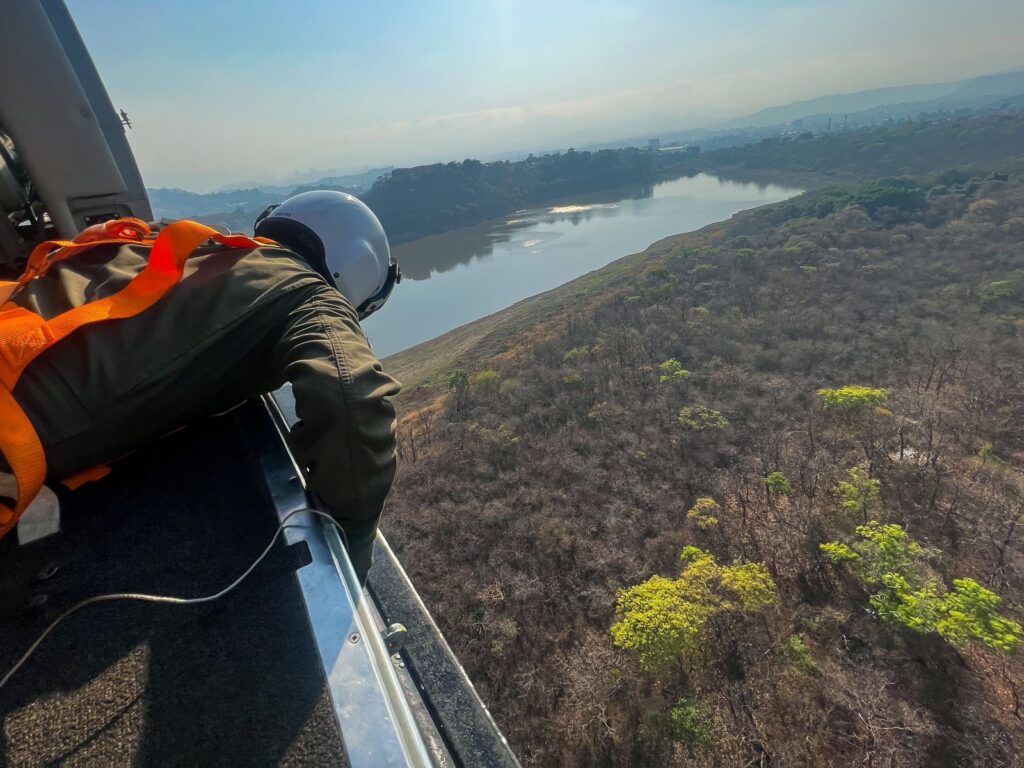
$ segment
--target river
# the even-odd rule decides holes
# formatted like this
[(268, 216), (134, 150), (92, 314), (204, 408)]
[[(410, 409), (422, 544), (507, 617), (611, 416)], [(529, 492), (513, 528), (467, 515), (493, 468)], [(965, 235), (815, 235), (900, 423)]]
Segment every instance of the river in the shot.
[(505, 218), (395, 246), (394, 251), (404, 277), (385, 307), (364, 324), (378, 357), (385, 357), (497, 311), (527, 297), (549, 290), (628, 254), (644, 250), (649, 244), (670, 235), (691, 231), (732, 216), (735, 212), (795, 196), (803, 190), (728, 181), (704, 174), (599, 196), (586, 196), (554, 206), (521, 211)]

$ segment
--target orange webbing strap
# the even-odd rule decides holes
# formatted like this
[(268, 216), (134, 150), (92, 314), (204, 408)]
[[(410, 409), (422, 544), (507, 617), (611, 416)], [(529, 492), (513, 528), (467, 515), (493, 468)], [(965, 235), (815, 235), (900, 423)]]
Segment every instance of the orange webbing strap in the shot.
[(60, 483), (70, 490), (74, 491), (87, 483), (94, 482), (104, 478), (111, 473), (111, 468), (107, 465), (102, 464), (93, 467), (61, 480)]
[(29, 503), (36, 495), (45, 481), (46, 465), (44, 452), (34, 427), (8, 390), (0, 385), (0, 447), (10, 466), (11, 472), (17, 480), (19, 497), (13, 509), (0, 502), (0, 538), (12, 529)]
[[(0, 306), (0, 448), (18, 482), (18, 497), (13, 508), (0, 504), (0, 538), (9, 531), (45, 482), (46, 464), (43, 449), (33, 426), (11, 394), (25, 368), (40, 354), (78, 329), (93, 323), (136, 316), (154, 304), (181, 279), (186, 261), (200, 245), (210, 239), (232, 248), (254, 248), (273, 242), (236, 235), (224, 236), (209, 227), (191, 221), (179, 221), (166, 226), (153, 242), (147, 266), (125, 287), (111, 296), (73, 308), (48, 321), (29, 311), (12, 305)], [(111, 241), (101, 237), (86, 243), (49, 243), (39, 258), (34, 252), (30, 267), (35, 275), (43, 272), (51, 263), (83, 250), (78, 246), (91, 247), (112, 241), (121, 244), (139, 241), (115, 235)], [(61, 245), (61, 250), (51, 254), (54, 245)], [(150, 230), (143, 224), (145, 235)]]
[(0, 310), (6, 309), (5, 305), (17, 289), (21, 287), (21, 282), (15, 281), (0, 281)]

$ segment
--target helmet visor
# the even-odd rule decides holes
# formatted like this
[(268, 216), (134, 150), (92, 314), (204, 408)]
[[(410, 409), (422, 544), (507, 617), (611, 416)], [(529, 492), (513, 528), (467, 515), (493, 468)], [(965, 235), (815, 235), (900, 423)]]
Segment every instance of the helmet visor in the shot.
[(397, 284), (401, 282), (401, 274), (397, 262), (391, 262), (389, 266), (388, 273), (383, 286), (375, 295), (370, 297), (362, 304), (357, 309), (360, 319), (364, 319), (382, 307), (387, 301)]

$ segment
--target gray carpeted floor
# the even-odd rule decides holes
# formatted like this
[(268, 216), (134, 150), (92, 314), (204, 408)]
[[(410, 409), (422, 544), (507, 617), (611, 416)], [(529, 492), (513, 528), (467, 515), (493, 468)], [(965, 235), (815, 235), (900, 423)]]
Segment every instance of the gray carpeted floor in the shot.
[[(338, 765), (345, 761), (292, 569), (295, 560), (281, 544), (240, 590), (216, 604), (183, 608), (121, 603), (89, 607), (64, 623), (0, 694), (0, 766), (72, 765), (215, 766), (244, 765)], [(63, 494), (62, 534), (23, 548), (15, 547), (13, 534), (0, 542), (0, 669), (4, 672), (57, 613), (88, 595), (124, 590), (195, 596), (216, 591), (234, 580), (265, 546), (276, 527), (251, 445), (267, 428), (252, 408), (187, 429), (116, 465), (112, 476), (72, 494)], [(58, 569), (52, 577), (40, 579), (51, 565)]]

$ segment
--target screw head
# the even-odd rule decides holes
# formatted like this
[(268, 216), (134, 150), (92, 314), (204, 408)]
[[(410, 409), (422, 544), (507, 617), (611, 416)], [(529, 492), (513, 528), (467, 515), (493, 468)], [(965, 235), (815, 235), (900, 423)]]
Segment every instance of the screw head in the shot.
[(383, 636), (388, 653), (394, 654), (398, 653), (404, 646), (408, 637), (408, 630), (402, 623), (393, 623), (384, 631)]

